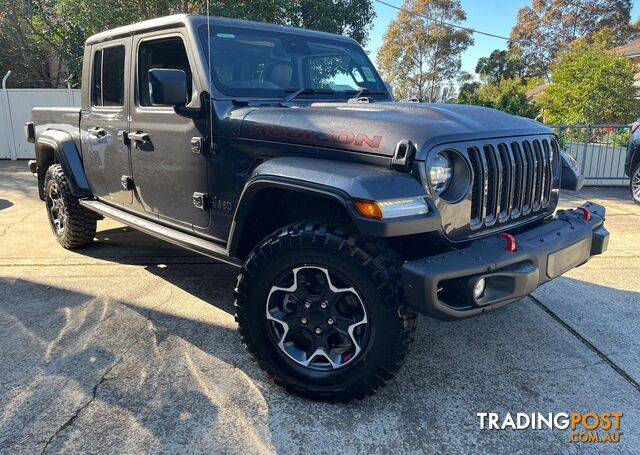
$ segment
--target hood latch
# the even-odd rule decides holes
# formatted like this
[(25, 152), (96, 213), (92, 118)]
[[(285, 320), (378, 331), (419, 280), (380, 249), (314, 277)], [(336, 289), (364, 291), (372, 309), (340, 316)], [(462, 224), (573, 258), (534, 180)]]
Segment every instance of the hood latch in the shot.
[(402, 139), (396, 146), (395, 150), (394, 155), (391, 162), (391, 168), (404, 172), (410, 172), (412, 162), (415, 155), (416, 149), (415, 145), (411, 141), (407, 139)]

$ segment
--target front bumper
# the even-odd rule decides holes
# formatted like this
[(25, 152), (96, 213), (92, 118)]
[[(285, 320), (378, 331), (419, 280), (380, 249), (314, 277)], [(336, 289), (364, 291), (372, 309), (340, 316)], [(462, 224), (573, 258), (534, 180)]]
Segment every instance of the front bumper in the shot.
[[(405, 262), (401, 271), (405, 297), (409, 304), (418, 311), (438, 319), (448, 320), (474, 316), (513, 302), (529, 294), (542, 284), (588, 261), (592, 256), (600, 254), (607, 250), (609, 234), (604, 226), (605, 207), (589, 202), (578, 209), (558, 212), (556, 216), (540, 225), (514, 235), (518, 248), (513, 252), (505, 250), (505, 239), (498, 235), (475, 241), (469, 247), (439, 255)], [(484, 293), (478, 298), (474, 297), (473, 287), (483, 277), (486, 284)]]

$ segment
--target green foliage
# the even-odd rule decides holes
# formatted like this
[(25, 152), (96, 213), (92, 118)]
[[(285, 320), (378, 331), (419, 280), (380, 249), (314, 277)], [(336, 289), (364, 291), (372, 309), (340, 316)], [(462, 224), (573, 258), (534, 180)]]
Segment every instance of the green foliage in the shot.
[(511, 31), (512, 47), (521, 51), (527, 67), (527, 75), (545, 76), (548, 81), (550, 74), (550, 66), (559, 52), (568, 49), (571, 42), (580, 37), (589, 37), (602, 28), (609, 27), (613, 32), (613, 40), (616, 45), (624, 44), (632, 38), (638, 29), (630, 23), (632, 0), (534, 0), (531, 6), (525, 6), (519, 10), (516, 23)]
[[(385, 33), (383, 43), (378, 52), (377, 60), (383, 76), (392, 84), (397, 98), (420, 98), (431, 102), (449, 98), (451, 81), (456, 80), (460, 74), (461, 62), (461, 54), (473, 41), (471, 34), (468, 30), (456, 29), (441, 23), (441, 21), (458, 24), (467, 18), (459, 0), (404, 0), (403, 10), (398, 13), (397, 18), (390, 23)], [(425, 16), (437, 20), (426, 20)]]
[(535, 105), (528, 100), (525, 93), (528, 87), (526, 82), (521, 78), (513, 78), (511, 79), (504, 79), (498, 82), (489, 82), (485, 83), (475, 82), (463, 85), (460, 91), (458, 99), (458, 103), (463, 104), (469, 104), (490, 107), (515, 115), (532, 118), (536, 118), (539, 112)]
[(540, 101), (545, 123), (628, 123), (636, 119), (640, 111), (640, 105), (635, 97), (636, 89), (633, 85), (636, 68), (627, 58), (606, 53), (603, 43), (589, 45), (585, 40), (577, 42), (570, 50), (562, 54), (552, 67), (552, 83), (541, 97)]
[[(0, 0), (0, 21), (3, 25), (0, 29), (0, 71), (13, 70), (12, 84), (25, 87), (40, 86), (61, 86), (68, 79), (77, 85), (81, 73), (83, 44), (88, 37), (98, 32), (152, 18), (179, 13), (206, 14), (206, 0), (34, 0), (28, 1)], [(375, 16), (372, 0), (210, 0), (210, 15), (254, 20), (313, 29), (348, 35), (362, 43), (366, 43), (368, 29)]]
[(511, 79), (523, 76), (525, 65), (520, 55), (516, 52), (496, 49), (487, 57), (480, 57), (475, 68), (475, 72), (492, 82), (497, 82), (506, 79)]

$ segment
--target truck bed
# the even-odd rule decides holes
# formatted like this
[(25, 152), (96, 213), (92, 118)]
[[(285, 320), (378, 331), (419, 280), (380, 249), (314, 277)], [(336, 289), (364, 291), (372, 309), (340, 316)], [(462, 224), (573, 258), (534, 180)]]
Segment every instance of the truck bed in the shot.
[(69, 133), (73, 139), (79, 152), (81, 152), (81, 139), (80, 129), (81, 109), (74, 107), (36, 107), (32, 109), (31, 120), (34, 124), (35, 128), (35, 138), (38, 139), (43, 132), (49, 129), (53, 129)]
[(77, 134), (80, 128), (80, 107), (34, 107), (31, 111), (31, 120), (35, 125), (37, 127), (50, 124), (58, 126), (65, 125), (72, 128), (74, 133)]

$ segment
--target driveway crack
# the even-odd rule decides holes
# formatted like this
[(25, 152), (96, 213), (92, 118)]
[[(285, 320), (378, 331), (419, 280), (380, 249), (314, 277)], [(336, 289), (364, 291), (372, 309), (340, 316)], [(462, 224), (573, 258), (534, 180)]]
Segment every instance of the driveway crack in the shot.
[(167, 298), (148, 310), (147, 314), (141, 328), (135, 334), (133, 342), (129, 345), (112, 365), (104, 371), (99, 380), (93, 387), (91, 397), (76, 410), (74, 414), (61, 425), (47, 440), (41, 452), (41, 455), (47, 453), (48, 449), (52, 442), (68, 428), (72, 425), (82, 412), (86, 409), (95, 401), (97, 394), (99, 388), (105, 381), (115, 379), (115, 377), (108, 378), (109, 373), (117, 367), (129, 352), (140, 340), (140, 334), (150, 325), (151, 331), (156, 332), (151, 319), (152, 312), (172, 299), (173, 295), (173, 288), (170, 288), (169, 294)]
[(632, 377), (623, 369), (619, 366), (606, 354), (597, 348), (595, 345), (585, 338), (549, 308), (531, 294), (529, 296), (533, 302), (553, 319), (566, 329), (573, 336), (585, 346), (594, 353), (611, 368), (626, 381), (636, 389), (636, 391), (640, 392), (640, 383)]

